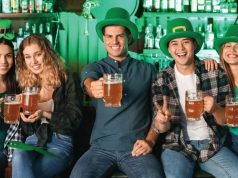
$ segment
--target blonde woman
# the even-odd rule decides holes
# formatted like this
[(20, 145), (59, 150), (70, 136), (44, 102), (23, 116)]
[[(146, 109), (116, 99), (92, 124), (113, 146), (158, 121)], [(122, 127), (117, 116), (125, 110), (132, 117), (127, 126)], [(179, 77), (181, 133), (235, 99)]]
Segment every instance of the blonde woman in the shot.
[(76, 129), (77, 129), (81, 119), (80, 99), (79, 94), (80, 94), (79, 85), (77, 79), (67, 72), (64, 68), (59, 56), (56, 53), (51, 47), (49, 41), (41, 35), (34, 34), (25, 38), (20, 45), (19, 48), (16, 61), (17, 65), (17, 73), (19, 84), (21, 88), (36, 86), (40, 88), (40, 102), (44, 109), (40, 108), (28, 117), (21, 113), (21, 117), (23, 121), (23, 129), (28, 136), (26, 139), (25, 143), (46, 148), (50, 152), (56, 156), (51, 157), (42, 155), (42, 154), (31, 151), (15, 150), (13, 158), (13, 178), (38, 177), (50, 178), (55, 176), (61, 172), (66, 167), (72, 156), (73, 145), (72, 142), (72, 136)]
[[(235, 96), (238, 97), (238, 25), (231, 25), (228, 30), (224, 37), (216, 40), (215, 45), (217, 51), (220, 55), (220, 62), (221, 64), (224, 68), (228, 76), (232, 91)], [(231, 147), (233, 151), (237, 154), (238, 154), (238, 127), (230, 127), (229, 129), (231, 137), (231, 138), (232, 139), (227, 142), (231, 142)]]

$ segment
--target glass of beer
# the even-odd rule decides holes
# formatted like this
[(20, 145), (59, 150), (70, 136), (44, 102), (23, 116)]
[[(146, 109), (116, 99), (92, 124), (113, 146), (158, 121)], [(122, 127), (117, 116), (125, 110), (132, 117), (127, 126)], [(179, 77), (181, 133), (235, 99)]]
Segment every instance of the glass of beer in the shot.
[(24, 89), (22, 93), (22, 104), (23, 112), (25, 116), (28, 116), (32, 114), (37, 111), (38, 107), (38, 103), (40, 98), (39, 92), (39, 88), (37, 87), (28, 87), (24, 88)]
[(105, 106), (108, 107), (119, 107), (121, 106), (122, 92), (122, 74), (116, 73), (112, 74), (105, 74), (103, 75), (104, 83), (104, 98)]
[(200, 120), (200, 118), (203, 112), (203, 100), (202, 91), (196, 90), (186, 90), (185, 95), (185, 107), (187, 120), (191, 121), (195, 121)]
[(14, 124), (18, 122), (19, 114), (21, 105), (21, 101), (20, 97), (15, 94), (6, 94), (4, 100), (4, 114), (3, 112), (4, 118), (4, 122), (8, 124)]
[(225, 114), (226, 122), (227, 120), (227, 125), (230, 127), (238, 127), (238, 97), (232, 96), (233, 95), (229, 95), (227, 96), (226, 97)]

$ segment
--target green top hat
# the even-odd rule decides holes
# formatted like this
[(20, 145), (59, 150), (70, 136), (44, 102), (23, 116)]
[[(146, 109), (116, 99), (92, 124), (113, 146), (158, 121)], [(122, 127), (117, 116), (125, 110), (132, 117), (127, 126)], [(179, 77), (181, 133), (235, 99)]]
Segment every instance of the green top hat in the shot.
[(13, 32), (10, 30), (11, 26), (11, 21), (9, 20), (7, 20), (3, 19), (5, 20), (0, 20), (0, 38), (4, 38), (5, 39), (10, 40), (14, 39), (15, 36)]
[(195, 50), (195, 55), (201, 49), (204, 39), (202, 35), (196, 32), (194, 32), (192, 25), (190, 21), (184, 18), (177, 18), (167, 22), (167, 35), (163, 36), (160, 40), (160, 47), (163, 53), (168, 56), (171, 57), (171, 56), (168, 50), (168, 43), (172, 40), (177, 38), (181, 38), (186, 37), (191, 38), (195, 40), (197, 44), (197, 46)]
[(224, 37), (220, 38), (219, 37), (216, 41), (215, 39), (215, 48), (218, 53), (220, 52), (220, 48), (222, 44), (229, 42), (237, 42), (238, 44), (238, 25), (231, 25), (226, 33)]
[(134, 23), (130, 21), (129, 13), (124, 9), (122, 8), (116, 7), (108, 10), (106, 14), (105, 19), (97, 23), (96, 27), (96, 31), (100, 39), (103, 41), (103, 29), (105, 26), (116, 25), (123, 26), (125, 27), (131, 32), (132, 36), (132, 40), (129, 45), (135, 42), (138, 38), (138, 31), (137, 27)]

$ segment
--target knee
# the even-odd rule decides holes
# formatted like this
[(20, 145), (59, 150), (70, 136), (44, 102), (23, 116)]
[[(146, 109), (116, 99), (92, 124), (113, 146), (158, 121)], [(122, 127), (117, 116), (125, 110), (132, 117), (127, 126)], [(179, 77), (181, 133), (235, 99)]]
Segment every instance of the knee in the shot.
[(27, 163), (23, 160), (27, 157), (26, 156), (24, 152), (19, 150), (15, 150), (13, 153), (12, 162), (12, 164), (14, 167), (20, 165), (24, 162), (24, 164)]

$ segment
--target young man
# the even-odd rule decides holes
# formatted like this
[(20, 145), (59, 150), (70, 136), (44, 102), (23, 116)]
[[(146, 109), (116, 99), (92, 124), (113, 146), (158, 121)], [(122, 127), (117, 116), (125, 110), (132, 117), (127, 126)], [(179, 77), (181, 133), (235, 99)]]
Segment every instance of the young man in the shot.
[[(230, 91), (228, 80), (223, 70), (220, 68), (212, 72), (208, 72), (205, 68), (204, 62), (198, 59), (195, 54), (200, 50), (203, 43), (203, 37), (198, 33), (194, 32), (190, 20), (179, 18), (168, 21), (167, 30), (168, 34), (160, 39), (160, 47), (164, 54), (175, 59), (167, 68), (160, 72), (152, 88), (153, 94), (153, 98), (156, 108), (154, 120), (151, 129), (157, 131), (157, 133), (164, 133), (165, 137), (165, 141), (161, 158), (166, 178), (192, 178), (195, 165), (198, 163), (202, 170), (209, 172), (217, 178), (233, 177), (237, 177), (238, 163), (237, 165), (238, 158), (227, 148), (223, 144), (226, 131), (219, 124), (223, 123), (224, 116), (223, 109), (224, 111), (225, 97)], [(198, 121), (188, 121), (185, 110), (185, 91), (190, 89), (200, 90), (204, 93), (203, 104), (203, 113)], [(147, 136), (148, 141), (155, 136), (153, 134)]]
[[(128, 177), (135, 178), (145, 177), (148, 178), (158, 178), (163, 177), (161, 171), (160, 165), (157, 159), (150, 153), (151, 149), (142, 150), (139, 148), (133, 150), (134, 145), (149, 145), (150, 143), (144, 139), (149, 129), (152, 117), (151, 110), (151, 87), (156, 75), (155, 71), (150, 64), (144, 63), (132, 58), (128, 54), (128, 46), (138, 39), (138, 31), (136, 25), (129, 20), (129, 15), (127, 11), (121, 8), (111, 8), (106, 14), (105, 19), (97, 24), (96, 29), (98, 35), (103, 42), (108, 53), (107, 57), (85, 67), (81, 75), (82, 86), (88, 95), (93, 98), (96, 109), (96, 118), (91, 137), (91, 147), (78, 161), (73, 169), (70, 178), (106, 177), (113, 169), (117, 168), (125, 173)], [(123, 73), (123, 95), (121, 103), (121, 107), (116, 108), (110, 107), (105, 107), (103, 99), (103, 81), (102, 76), (106, 73)], [(141, 156), (136, 156), (143, 153), (149, 153), (149, 154)]]

